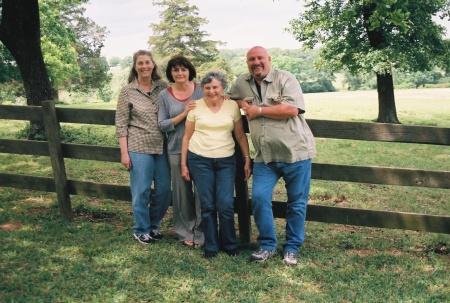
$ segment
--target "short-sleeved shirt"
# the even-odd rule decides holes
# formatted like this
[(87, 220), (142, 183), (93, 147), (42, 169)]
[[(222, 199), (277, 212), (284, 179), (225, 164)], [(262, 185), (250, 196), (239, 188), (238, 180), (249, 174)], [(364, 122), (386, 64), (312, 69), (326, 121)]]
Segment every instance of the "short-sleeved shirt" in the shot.
[(116, 137), (127, 137), (128, 151), (147, 154), (163, 154), (164, 136), (158, 126), (158, 96), (160, 92), (168, 87), (167, 83), (162, 80), (153, 80), (151, 92), (147, 93), (143, 91), (136, 80), (123, 87), (119, 96), (116, 113)]
[(180, 154), (181, 152), (182, 139), (185, 131), (185, 121), (183, 121), (174, 126), (172, 119), (182, 113), (185, 109), (188, 103), (192, 100), (197, 100), (203, 98), (203, 91), (199, 83), (194, 83), (197, 84), (191, 97), (185, 100), (178, 100), (170, 93), (168, 89), (163, 90), (159, 95), (158, 101), (159, 105), (158, 120), (159, 127), (162, 132), (166, 133), (167, 137), (167, 150), (168, 154)]
[(232, 136), (234, 128), (234, 123), (241, 119), (241, 115), (237, 103), (231, 100), (224, 100), (222, 105), (219, 111), (215, 113), (210, 110), (203, 99), (199, 99), (196, 104), (196, 108), (192, 110), (188, 113), (187, 120), (195, 123), (194, 132), (189, 142), (189, 151), (204, 157), (211, 158), (223, 158), (232, 156), (235, 151), (235, 143)]
[(272, 68), (266, 77), (261, 83), (261, 94), (262, 98), (260, 98), (255, 81), (249, 73), (239, 76), (226, 93), (231, 99), (238, 100), (242, 100), (249, 98), (253, 98), (253, 105), (268, 107), (276, 105), (281, 103), (290, 105), (299, 109), (299, 115), (288, 119), (278, 120), (262, 117), (249, 121), (249, 125), (252, 142), (256, 152), (254, 161), (267, 163), (272, 162), (282, 162), (291, 163), (312, 158), (314, 157), (316, 153), (314, 137), (303, 115), (305, 109), (305, 105), (302, 91), (300, 85), (295, 76), (286, 71), (274, 69)]

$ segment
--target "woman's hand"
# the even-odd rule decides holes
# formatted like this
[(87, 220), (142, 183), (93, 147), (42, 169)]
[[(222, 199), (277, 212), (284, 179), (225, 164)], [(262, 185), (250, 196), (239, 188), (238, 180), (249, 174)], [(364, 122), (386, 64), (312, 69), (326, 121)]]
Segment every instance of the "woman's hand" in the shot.
[(187, 181), (191, 181), (189, 170), (187, 166), (183, 166), (182, 169), (182, 177)]
[(196, 105), (196, 100), (191, 100), (186, 106), (184, 112), (187, 117), (188, 112), (191, 110), (195, 109)]
[(252, 173), (251, 166), (251, 162), (250, 158), (246, 157), (248, 158), (245, 158), (245, 163), (244, 167), (245, 177), (244, 181), (247, 181), (250, 177)]
[(128, 170), (130, 170), (132, 166), (131, 160), (128, 153), (122, 153), (121, 156), (121, 162), (125, 167)]

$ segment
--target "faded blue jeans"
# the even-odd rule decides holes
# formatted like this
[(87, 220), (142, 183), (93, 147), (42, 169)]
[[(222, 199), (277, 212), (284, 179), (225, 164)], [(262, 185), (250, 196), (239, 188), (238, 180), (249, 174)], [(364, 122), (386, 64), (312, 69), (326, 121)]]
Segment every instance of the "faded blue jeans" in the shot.
[[(216, 252), (221, 248), (228, 250), (237, 249), (237, 241), (234, 223), (234, 186), (236, 167), (235, 156), (220, 158), (207, 158), (188, 151), (188, 167), (192, 178), (195, 184), (197, 192), (199, 196), (201, 207), (201, 215), (205, 240), (204, 245), (205, 250)], [(217, 215), (219, 220), (219, 225), (217, 221)]]
[(277, 240), (275, 232), (272, 207), (272, 197), (274, 188), (278, 180), (282, 177), (285, 182), (285, 186), (287, 193), (286, 234), (286, 238), (283, 247), (283, 252), (292, 252), (297, 253), (304, 240), (304, 227), (310, 186), (311, 170), (311, 159), (291, 163), (277, 162), (271, 162), (267, 164), (260, 162), (254, 163), (253, 172), (252, 195), (251, 205), (254, 219), (260, 234), (257, 239), (261, 249), (273, 250), (277, 250)]
[[(171, 183), (169, 166), (166, 154), (146, 154), (129, 152), (130, 158), (132, 163), (132, 167), (130, 171), (130, 184), (132, 199), (132, 208), (135, 221), (134, 232), (137, 235), (148, 234), (153, 230), (159, 228), (161, 221), (166, 213), (171, 201)], [(154, 193), (151, 188), (152, 182), (154, 183)]]

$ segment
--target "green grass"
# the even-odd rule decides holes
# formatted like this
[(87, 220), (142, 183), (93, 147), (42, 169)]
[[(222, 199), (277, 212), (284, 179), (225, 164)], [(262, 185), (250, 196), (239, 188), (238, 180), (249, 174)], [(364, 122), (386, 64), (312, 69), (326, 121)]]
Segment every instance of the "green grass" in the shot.
[[(295, 267), (285, 267), (279, 257), (263, 264), (255, 264), (248, 261), (253, 250), (257, 248), (256, 241), (257, 232), (253, 224), (252, 243), (241, 243), (241, 256), (232, 258), (223, 253), (213, 260), (204, 260), (200, 251), (182, 246), (177, 241), (171, 223), (171, 208), (162, 223), (163, 240), (153, 246), (144, 246), (131, 239), (133, 221), (130, 202), (75, 196), (71, 197), (75, 218), (72, 224), (61, 220), (58, 209), (56, 194), (0, 187), (0, 302), (231, 302), (450, 302), (450, 283), (447, 275), (450, 270), (450, 235), (397, 230), (370, 228), (312, 222), (306, 222), (306, 240), (300, 254), (299, 265)], [(450, 215), (449, 190), (312, 180), (311, 204), (445, 215)], [(314, 162), (356, 165), (368, 165), (450, 171), (450, 152), (448, 146), (441, 146), (325, 139), (317, 138), (318, 154)], [(373, 92), (342, 92), (336, 93), (305, 95), (307, 106), (307, 118), (314, 119), (358, 121), (370, 121), (376, 118), (377, 102)], [(450, 89), (424, 89), (396, 92), (399, 119), (406, 124), (432, 125), (450, 128)], [(68, 179), (128, 185), (128, 176), (119, 163), (65, 159)], [(48, 157), (0, 154), (0, 171), (43, 176), (52, 176), (51, 166)], [(12, 138), (26, 123), (18, 121), (1, 121), (0, 138)], [(281, 201), (285, 199), (284, 183), (280, 180), (274, 192), (274, 199)], [(284, 219), (276, 219), (276, 230), (281, 246), (284, 233)], [(89, 108), (114, 108), (115, 104), (94, 103), (82, 105)], [(90, 133), (105, 136), (113, 130), (102, 127), (97, 130), (93, 125)]]

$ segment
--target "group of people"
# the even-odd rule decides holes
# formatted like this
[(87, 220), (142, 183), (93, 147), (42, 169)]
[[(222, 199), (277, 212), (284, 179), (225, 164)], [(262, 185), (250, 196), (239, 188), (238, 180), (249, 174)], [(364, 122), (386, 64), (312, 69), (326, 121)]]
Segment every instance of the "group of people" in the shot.
[[(204, 258), (215, 258), (220, 249), (231, 256), (239, 255), (234, 218), (234, 183), (236, 171), (235, 146), (236, 141), (244, 157), (245, 181), (253, 174), (251, 203), (252, 213), (259, 232), (258, 238), (259, 248), (250, 256), (253, 261), (263, 262), (276, 255), (278, 245), (273, 218), (272, 201), (273, 189), (280, 178), (284, 178), (287, 194), (286, 233), (282, 254), (283, 262), (289, 265), (297, 265), (297, 256), (304, 239), (304, 228), (311, 176), (311, 160), (315, 155), (315, 145), (313, 135), (304, 118), (305, 106), (300, 84), (290, 72), (271, 68), (271, 58), (264, 47), (256, 46), (248, 51), (246, 60), (249, 72), (238, 77), (225, 93), (228, 84), (224, 75), (217, 71), (208, 72), (199, 83), (195, 81), (196, 69), (186, 57), (180, 55), (172, 57), (168, 63), (165, 74), (171, 85), (163, 80), (151, 52), (142, 50), (135, 53), (128, 83), (120, 92), (116, 114), (116, 133), (120, 146), (122, 164), (129, 170), (133, 213), (135, 222), (133, 237), (142, 244), (150, 244), (162, 238), (159, 228), (171, 202), (173, 211), (173, 226), (178, 238), (183, 245), (203, 249)], [(250, 135), (255, 151), (253, 173), (247, 136), (244, 132), (241, 109), (249, 122)]]

